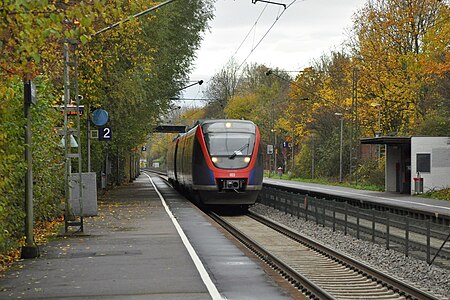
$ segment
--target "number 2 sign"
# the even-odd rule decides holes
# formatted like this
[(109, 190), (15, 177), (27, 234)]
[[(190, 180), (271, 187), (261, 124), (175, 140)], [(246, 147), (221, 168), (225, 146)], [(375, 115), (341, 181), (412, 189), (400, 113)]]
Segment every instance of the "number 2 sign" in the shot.
[(101, 141), (110, 141), (112, 138), (112, 131), (110, 127), (99, 127), (99, 131), (98, 140)]

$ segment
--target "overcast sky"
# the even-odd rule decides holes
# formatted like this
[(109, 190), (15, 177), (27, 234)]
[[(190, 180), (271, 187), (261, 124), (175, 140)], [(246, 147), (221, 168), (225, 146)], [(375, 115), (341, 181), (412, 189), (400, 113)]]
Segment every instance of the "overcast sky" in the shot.
[[(205, 83), (201, 86), (197, 85), (186, 90), (184, 94), (184, 98), (202, 98), (207, 83), (211, 77), (222, 69), (233, 55), (239, 65), (247, 58), (246, 62), (262, 64), (272, 68), (279, 68), (289, 71), (297, 71), (311, 65), (311, 61), (332, 50), (340, 48), (352, 23), (352, 15), (363, 6), (366, 0), (298, 0), (287, 8), (267, 35), (251, 54), (249, 54), (283, 10), (283, 6), (258, 2), (254, 5), (251, 0), (217, 0), (215, 6), (215, 18), (210, 23), (210, 30), (205, 33), (201, 47), (197, 53), (197, 58), (190, 79), (196, 81), (204, 79)], [(185, 101), (184, 106), (203, 106), (201, 101)], [(282, 3), (289, 5), (291, 0), (272, 1)]]

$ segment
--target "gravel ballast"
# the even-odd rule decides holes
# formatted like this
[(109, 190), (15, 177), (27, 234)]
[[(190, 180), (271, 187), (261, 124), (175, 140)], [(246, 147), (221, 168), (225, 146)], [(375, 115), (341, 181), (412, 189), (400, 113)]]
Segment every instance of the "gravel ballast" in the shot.
[(444, 299), (449, 299), (450, 295), (450, 272), (446, 269), (435, 266), (430, 266), (425, 262), (411, 257), (407, 257), (402, 253), (392, 250), (388, 250), (382, 245), (370, 243), (369, 241), (359, 240), (351, 236), (339, 231), (333, 232), (331, 228), (319, 226), (310, 221), (306, 221), (284, 213), (270, 207), (260, 204), (256, 204), (249, 210), (267, 217), (290, 228), (299, 233), (329, 246), (356, 259), (366, 262), (376, 269), (396, 277), (403, 279), (421, 289), (429, 291)]

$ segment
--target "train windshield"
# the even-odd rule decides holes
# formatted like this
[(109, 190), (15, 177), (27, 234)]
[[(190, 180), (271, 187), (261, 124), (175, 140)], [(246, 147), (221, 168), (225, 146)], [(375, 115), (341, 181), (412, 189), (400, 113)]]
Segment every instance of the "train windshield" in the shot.
[(211, 156), (226, 156), (231, 159), (237, 156), (250, 156), (253, 151), (255, 140), (255, 134), (235, 133), (230, 132), (228, 133), (211, 133), (205, 134), (205, 139), (209, 152)]
[(220, 168), (226, 168), (235, 169), (247, 167), (249, 161), (248, 159), (252, 154), (254, 149), (256, 133), (256, 127), (253, 123), (247, 122), (217, 122), (213, 123), (207, 123), (202, 126), (206, 143), (210, 156), (214, 158), (216, 166)]

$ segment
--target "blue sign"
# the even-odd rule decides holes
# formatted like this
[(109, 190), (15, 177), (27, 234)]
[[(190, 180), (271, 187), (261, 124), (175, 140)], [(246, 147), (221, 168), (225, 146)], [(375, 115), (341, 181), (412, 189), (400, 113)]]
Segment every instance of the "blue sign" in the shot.
[(283, 143), (283, 148), (288, 148), (289, 146), (289, 142), (285, 141)]
[(97, 126), (101, 126), (105, 125), (108, 121), (108, 112), (102, 109), (97, 109), (93, 111), (92, 115), (92, 119), (93, 123)]
[(112, 140), (112, 131), (110, 127), (99, 127), (98, 132), (99, 130), (99, 134), (98, 139), (100, 141), (108, 141)]

